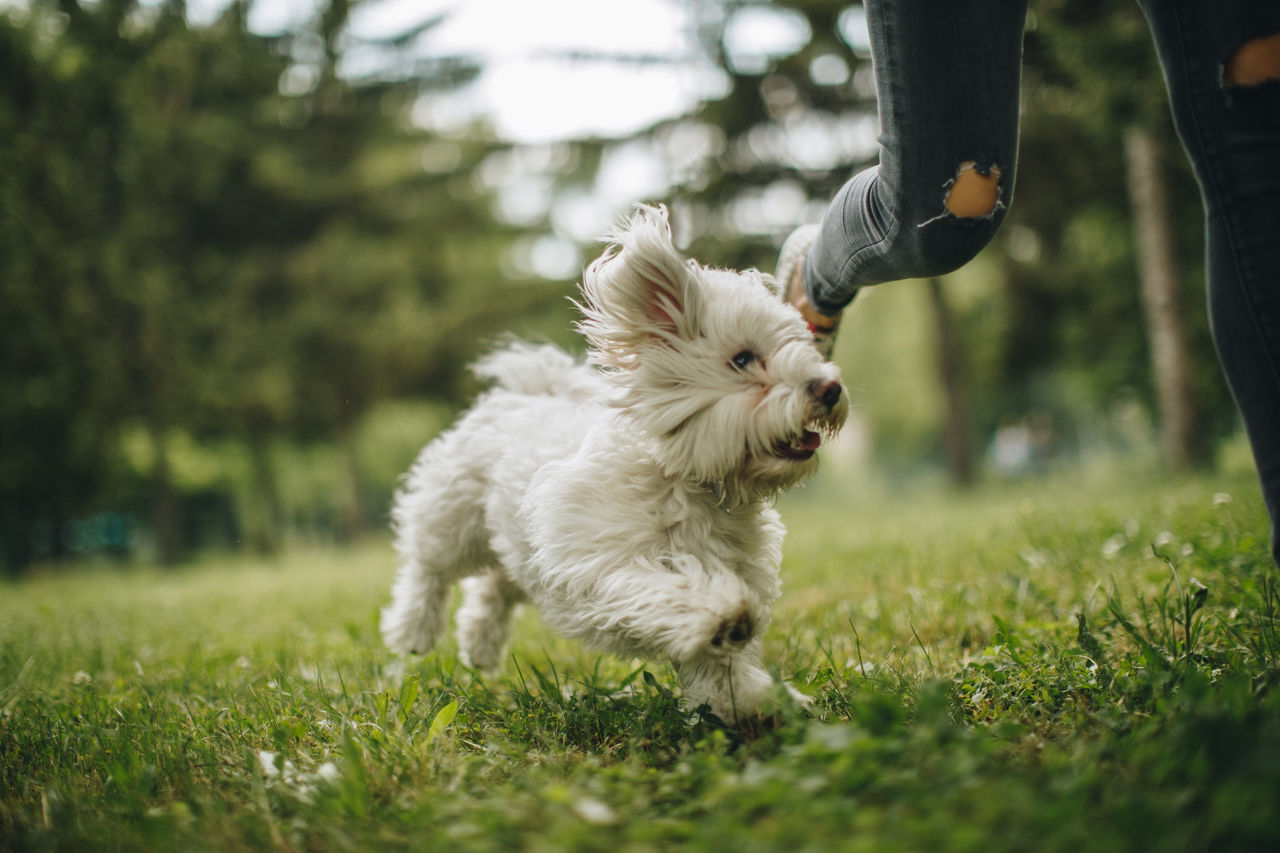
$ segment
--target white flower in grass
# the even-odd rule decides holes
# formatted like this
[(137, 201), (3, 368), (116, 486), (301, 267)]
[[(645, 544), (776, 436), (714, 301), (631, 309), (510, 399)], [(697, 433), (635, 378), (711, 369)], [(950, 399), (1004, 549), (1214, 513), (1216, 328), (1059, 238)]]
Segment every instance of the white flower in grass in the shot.
[(1033, 568), (1043, 568), (1049, 563), (1049, 555), (1043, 550), (1032, 548), (1028, 548), (1021, 551), (1019, 555), (1022, 560), (1029, 566)]
[(608, 825), (616, 823), (618, 819), (616, 812), (607, 804), (597, 799), (590, 797), (582, 797), (573, 802), (572, 809), (583, 821), (595, 825)]
[(875, 664), (871, 662), (859, 662), (852, 659), (848, 659), (843, 667), (847, 670), (853, 670), (864, 677), (873, 675), (876, 670)]
[(277, 754), (271, 751), (261, 750), (257, 754), (260, 771), (266, 780), (272, 781), (284, 779), (296, 774), (296, 767), (288, 760), (277, 763)]
[(303, 802), (311, 802), (318, 783), (333, 783), (341, 776), (340, 769), (332, 762), (326, 762), (311, 772), (300, 771), (294, 763), (286, 759), (280, 760), (276, 752), (261, 750), (257, 754), (260, 771), (267, 784), (279, 787)]
[(1107, 539), (1102, 545), (1101, 553), (1104, 558), (1109, 560), (1115, 558), (1128, 542), (1128, 537), (1123, 533), (1118, 533)]

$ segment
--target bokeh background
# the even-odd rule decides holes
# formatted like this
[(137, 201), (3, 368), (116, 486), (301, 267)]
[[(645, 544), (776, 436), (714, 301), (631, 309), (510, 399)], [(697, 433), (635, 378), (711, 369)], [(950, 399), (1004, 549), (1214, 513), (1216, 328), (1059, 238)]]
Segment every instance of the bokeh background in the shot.
[[(708, 264), (773, 269), (779, 244), (796, 223), (816, 220), (839, 184), (875, 160), (877, 123), (863, 8), (854, 3), (639, 0), (296, 0), (161, 2), (119, 0), (0, 0), (0, 575), (77, 560), (183, 561), (208, 550), (274, 552), (292, 545), (348, 541), (384, 529), (397, 479), (418, 451), (478, 389), (465, 365), (505, 332), (581, 349), (569, 300), (604, 231), (637, 200), (668, 203), (681, 247)], [(863, 292), (847, 318), (836, 356), (855, 395), (856, 412), (842, 439), (828, 450), (821, 486), (871, 493), (917, 489), (964, 491), (989, 483), (1096, 465), (1131, 471), (1250, 464), (1206, 328), (1199, 195), (1177, 145), (1144, 20), (1129, 0), (1034, 0), (1027, 22), (1021, 155), (1015, 201), (998, 239), (966, 268), (938, 280), (892, 283)], [(1152, 357), (1154, 337), (1174, 342), (1159, 360)]]

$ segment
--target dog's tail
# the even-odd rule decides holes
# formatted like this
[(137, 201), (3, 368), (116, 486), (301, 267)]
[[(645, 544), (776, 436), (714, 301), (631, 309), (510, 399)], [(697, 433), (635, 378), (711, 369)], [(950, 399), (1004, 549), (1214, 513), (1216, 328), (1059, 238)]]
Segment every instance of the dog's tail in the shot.
[(580, 363), (559, 347), (549, 344), (537, 345), (512, 339), (478, 360), (472, 367), (473, 373), (479, 378), (492, 381), (498, 388), (520, 394), (558, 396), (580, 399), (595, 399), (603, 395), (603, 382), (596, 371)]

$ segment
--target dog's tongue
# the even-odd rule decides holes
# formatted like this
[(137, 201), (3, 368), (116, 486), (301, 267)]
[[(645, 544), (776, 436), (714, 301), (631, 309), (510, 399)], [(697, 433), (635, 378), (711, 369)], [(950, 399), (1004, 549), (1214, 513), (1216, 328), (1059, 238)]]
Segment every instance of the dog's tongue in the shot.
[(805, 430), (798, 445), (801, 448), (806, 451), (816, 451), (819, 447), (821, 443), (821, 437), (816, 431)]

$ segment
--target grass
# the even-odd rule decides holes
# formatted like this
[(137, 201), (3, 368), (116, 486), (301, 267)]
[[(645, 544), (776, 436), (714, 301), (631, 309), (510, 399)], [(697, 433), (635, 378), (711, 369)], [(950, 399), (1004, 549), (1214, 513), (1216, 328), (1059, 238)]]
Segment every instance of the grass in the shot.
[(784, 500), (789, 530), (782, 597), (766, 640), (767, 660), (816, 701), (809, 713), (785, 706), (778, 726), (746, 736), (682, 714), (667, 665), (600, 657), (553, 635), (529, 612), (522, 614), (511, 662), (503, 678), (488, 684), (456, 665), (450, 647), (421, 660), (400, 661), (381, 649), (375, 625), (393, 570), (385, 541), (345, 551), (302, 551), (271, 561), (216, 557), (177, 572), (103, 566), (47, 572), (0, 586), (0, 849), (445, 849), (456, 850), (1251, 850), (1280, 848), (1280, 595), (1255, 485), (1247, 474), (1164, 478), (1076, 475), (965, 494), (852, 497), (821, 480)]

